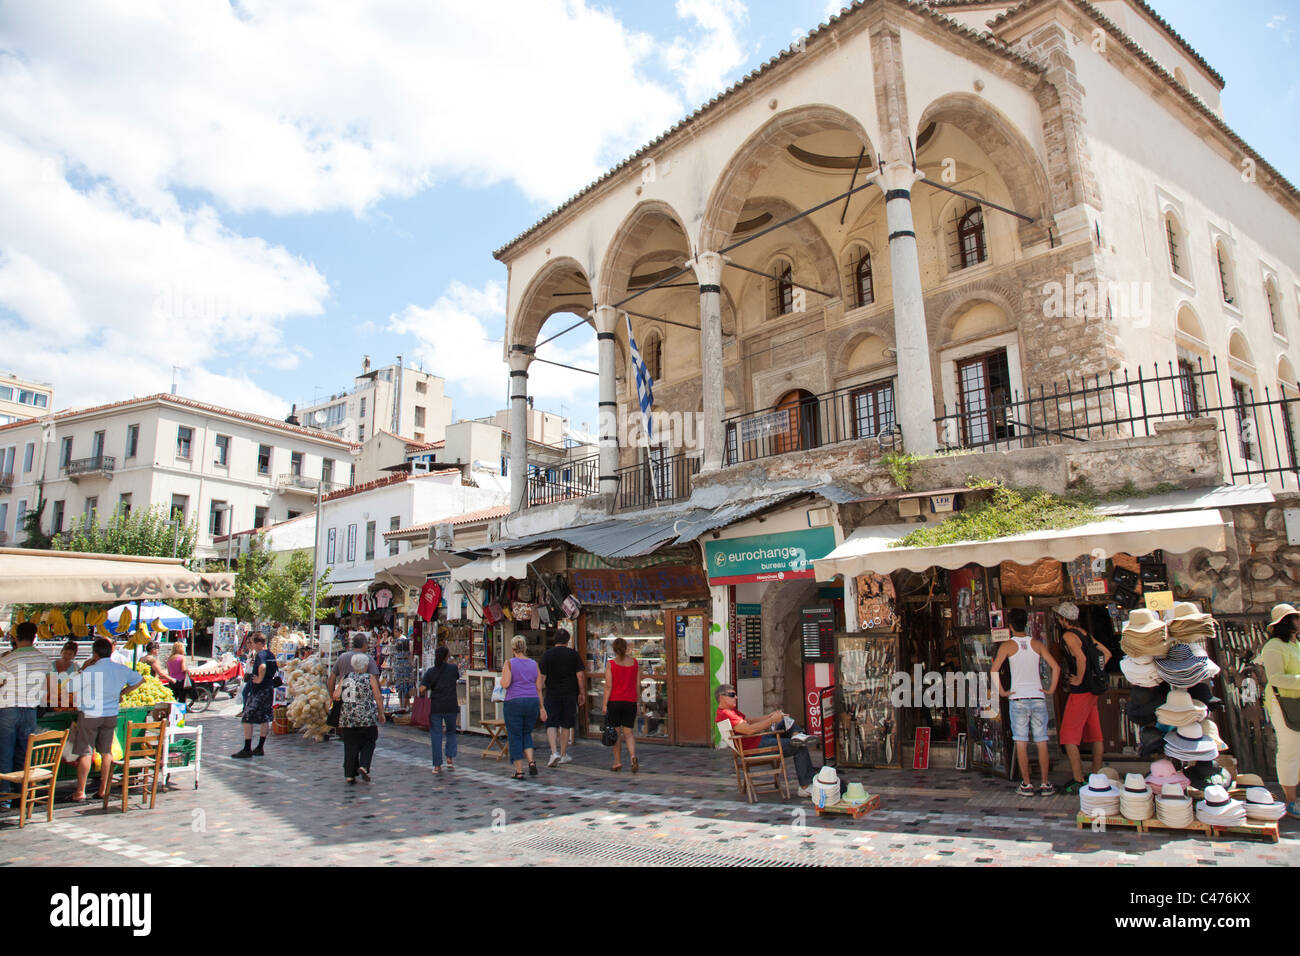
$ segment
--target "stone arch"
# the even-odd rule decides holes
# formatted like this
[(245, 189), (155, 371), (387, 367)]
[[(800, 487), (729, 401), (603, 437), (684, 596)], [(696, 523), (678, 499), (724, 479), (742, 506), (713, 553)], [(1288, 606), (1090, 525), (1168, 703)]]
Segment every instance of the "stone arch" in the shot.
[[(683, 218), (670, 204), (660, 200), (646, 200), (637, 204), (618, 227), (602, 259), (598, 276), (598, 297), (602, 304), (612, 304), (624, 297), (635, 266), (647, 260), (644, 244), (658, 227), (666, 220), (674, 224), (681, 231), (685, 254), (688, 259), (692, 254), (690, 235), (685, 226)], [(694, 274), (689, 272), (683, 277), (694, 281)]]
[[(932, 123), (946, 123), (955, 127), (976, 143), (990, 160), (1012, 198), (1012, 207), (1023, 214), (1034, 217), (1034, 223), (1020, 223), (1019, 232), (1022, 247), (1047, 240), (1052, 213), (1061, 210), (1053, 208), (1047, 173), (1037, 153), (1027, 138), (1008, 117), (981, 96), (964, 92), (951, 92), (938, 97), (924, 109), (916, 126), (917, 131), (923, 131)], [(1061, 197), (1062, 209), (1068, 204), (1065, 197)]]
[(1178, 337), (1190, 340), (1191, 344), (1202, 347), (1206, 346), (1208, 342), (1203, 325), (1190, 303), (1185, 300), (1180, 303), (1176, 313), (1176, 321), (1175, 330)]
[(1235, 328), (1229, 335), (1228, 352), (1230, 362), (1248, 366), (1253, 370), (1255, 363), (1249, 345), (1242, 331)]
[(1293, 364), (1285, 353), (1280, 353), (1277, 362), (1277, 377), (1280, 384), (1294, 390), (1300, 387), (1300, 379), (1297, 375)]
[[(560, 257), (542, 267), (531, 280), (523, 293), (505, 338), (507, 354), (511, 346), (519, 345), (531, 348), (535, 345), (541, 329), (549, 318), (555, 314), (567, 312), (581, 317), (589, 324), (593, 324), (589, 314), (593, 307), (587, 270), (573, 258)], [(556, 293), (579, 292), (585, 284), (585, 295), (557, 296)]]
[(883, 336), (874, 332), (863, 332), (850, 339), (840, 350), (836, 363), (836, 375), (845, 375), (855, 372), (868, 370), (888, 363), (892, 359), (886, 352), (894, 346)]
[(1018, 311), (1013, 304), (1018, 300), (1018, 293), (995, 282), (986, 282), (954, 291), (939, 299), (935, 304), (933, 314), (937, 314), (938, 318), (931, 328), (931, 342), (946, 343), (952, 339), (957, 321), (977, 302), (987, 302), (1001, 310), (1005, 316), (1007, 324), (1018, 324)]
[[(783, 255), (792, 259), (796, 268), (795, 278), (832, 294), (832, 298), (843, 297), (835, 256), (828, 241), (809, 216), (787, 225), (778, 235), (782, 239), (782, 246), (768, 252), (764, 259), (763, 271), (772, 271), (766, 267), (776, 255)], [(754, 197), (745, 202), (745, 210), (752, 212), (770, 212), (775, 219), (786, 218), (799, 212), (790, 202), (778, 197)], [(811, 279), (800, 268), (811, 264), (815, 272)], [(724, 289), (727, 284), (728, 272), (724, 269)]]
[(944, 343), (973, 339), (1005, 330), (1008, 323), (1008, 317), (1004, 309), (988, 299), (976, 299), (971, 302), (968, 307), (955, 314), (949, 334), (949, 339)]
[(727, 162), (710, 192), (699, 234), (700, 250), (716, 251), (722, 247), (733, 230), (752, 189), (770, 162), (792, 143), (803, 137), (828, 130), (845, 130), (854, 134), (865, 147), (867, 157), (875, 157), (875, 150), (863, 125), (850, 114), (827, 104), (809, 104), (781, 112), (760, 127), (742, 144)]

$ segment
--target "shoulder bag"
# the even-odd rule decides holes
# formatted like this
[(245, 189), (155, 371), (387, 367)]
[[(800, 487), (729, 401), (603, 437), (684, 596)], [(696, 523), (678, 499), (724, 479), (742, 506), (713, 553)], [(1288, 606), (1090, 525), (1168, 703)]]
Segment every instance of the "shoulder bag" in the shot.
[(1274, 687), (1274, 696), (1288, 729), (1294, 732), (1300, 732), (1300, 698), (1285, 698), (1277, 694)]

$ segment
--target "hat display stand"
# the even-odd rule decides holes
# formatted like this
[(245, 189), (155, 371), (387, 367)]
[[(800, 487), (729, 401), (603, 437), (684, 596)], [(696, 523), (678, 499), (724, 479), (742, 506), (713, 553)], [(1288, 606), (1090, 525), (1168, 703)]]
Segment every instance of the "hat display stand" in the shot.
[(823, 805), (814, 804), (818, 816), (827, 815), (842, 815), (857, 819), (879, 808), (880, 804), (880, 795), (867, 793), (862, 783), (849, 783), (843, 794), (836, 802)]

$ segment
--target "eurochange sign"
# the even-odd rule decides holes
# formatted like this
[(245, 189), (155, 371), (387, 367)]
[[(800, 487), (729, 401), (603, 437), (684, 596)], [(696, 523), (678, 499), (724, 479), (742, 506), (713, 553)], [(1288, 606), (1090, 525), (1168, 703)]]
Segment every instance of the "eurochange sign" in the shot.
[(834, 531), (830, 526), (775, 534), (750, 536), (725, 540), (705, 541), (705, 551), (708, 577), (711, 585), (723, 585), (814, 578), (813, 561), (829, 554), (836, 546)]

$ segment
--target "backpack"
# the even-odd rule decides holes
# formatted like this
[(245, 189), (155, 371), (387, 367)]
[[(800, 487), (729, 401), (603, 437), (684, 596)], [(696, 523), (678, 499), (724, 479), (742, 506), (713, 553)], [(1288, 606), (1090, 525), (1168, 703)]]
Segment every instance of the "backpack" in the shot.
[(1080, 639), (1081, 647), (1085, 660), (1085, 668), (1082, 682), (1079, 686), (1080, 690), (1099, 696), (1104, 695), (1109, 688), (1109, 679), (1105, 673), (1102, 653), (1096, 642), (1087, 633), (1077, 629), (1071, 628)]

